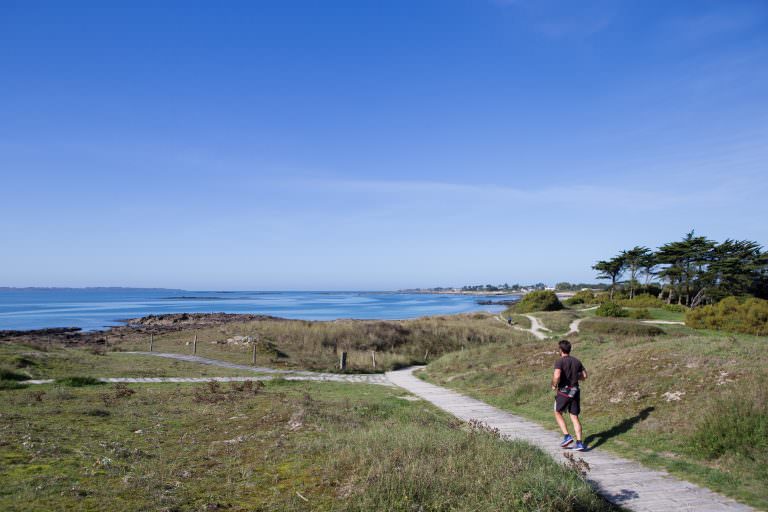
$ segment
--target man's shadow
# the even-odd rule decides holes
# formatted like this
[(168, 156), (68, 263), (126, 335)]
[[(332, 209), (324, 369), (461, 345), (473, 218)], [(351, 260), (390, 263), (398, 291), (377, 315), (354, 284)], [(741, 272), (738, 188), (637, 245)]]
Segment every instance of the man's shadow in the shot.
[(590, 448), (595, 448), (603, 444), (608, 440), (612, 438), (625, 433), (632, 429), (634, 425), (648, 418), (651, 412), (655, 410), (655, 407), (650, 406), (640, 411), (636, 416), (626, 419), (609, 429), (589, 436), (585, 441)]

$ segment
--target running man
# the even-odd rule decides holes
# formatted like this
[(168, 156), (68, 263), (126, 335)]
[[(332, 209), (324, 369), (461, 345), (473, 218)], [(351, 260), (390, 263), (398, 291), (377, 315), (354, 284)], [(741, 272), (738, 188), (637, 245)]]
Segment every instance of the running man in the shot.
[(564, 410), (568, 410), (574, 430), (577, 451), (584, 451), (585, 447), (582, 441), (582, 427), (579, 420), (580, 406), (580, 398), (579, 381), (587, 379), (587, 372), (579, 359), (570, 356), (571, 348), (571, 343), (566, 340), (559, 341), (560, 357), (555, 363), (551, 386), (556, 392), (554, 411), (555, 418), (564, 436), (560, 446), (564, 448), (573, 443), (574, 437), (569, 434), (563, 415)]

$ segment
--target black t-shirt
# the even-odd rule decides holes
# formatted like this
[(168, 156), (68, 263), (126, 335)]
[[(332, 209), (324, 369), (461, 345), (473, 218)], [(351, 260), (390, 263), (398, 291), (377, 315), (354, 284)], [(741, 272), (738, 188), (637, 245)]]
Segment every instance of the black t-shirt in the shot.
[(579, 376), (585, 369), (580, 360), (569, 355), (559, 358), (555, 363), (554, 368), (562, 370), (561, 371), (558, 388), (568, 385), (578, 387)]

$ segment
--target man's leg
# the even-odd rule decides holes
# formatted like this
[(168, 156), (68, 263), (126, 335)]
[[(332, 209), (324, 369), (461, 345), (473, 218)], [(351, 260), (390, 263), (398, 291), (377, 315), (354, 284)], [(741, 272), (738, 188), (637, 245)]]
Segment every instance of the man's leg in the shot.
[[(577, 441), (582, 441), (582, 427), (578, 415), (570, 414), (571, 421), (573, 425), (575, 432), (575, 437)], [(561, 421), (563, 421), (563, 429), (566, 423), (562, 419), (562, 415), (560, 415)]]
[(561, 430), (564, 435), (568, 435), (569, 432), (568, 432), (565, 421), (561, 412), (555, 410), (554, 413), (556, 421)]

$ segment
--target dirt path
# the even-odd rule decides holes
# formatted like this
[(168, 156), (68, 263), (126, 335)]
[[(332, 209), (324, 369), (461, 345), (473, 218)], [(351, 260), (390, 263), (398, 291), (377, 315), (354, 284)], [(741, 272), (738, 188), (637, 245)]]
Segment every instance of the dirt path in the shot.
[(465, 421), (475, 419), (499, 430), (505, 438), (522, 440), (532, 443), (551, 455), (559, 462), (567, 462), (563, 453), (572, 453), (578, 458), (583, 458), (590, 466), (588, 480), (606, 499), (628, 509), (640, 512), (697, 511), (749, 511), (753, 509), (709, 490), (671, 476), (666, 472), (647, 469), (638, 463), (596, 449), (583, 452), (574, 452), (559, 448), (559, 434), (545, 429), (539, 425), (515, 415), (500, 410), (485, 403), (439, 386), (430, 384), (412, 375), (414, 367), (386, 373), (391, 382)]
[(528, 314), (522, 315), (530, 320), (531, 324), (531, 328), (529, 331), (538, 339), (547, 339), (549, 335), (544, 331), (550, 332), (551, 334), (551, 330), (545, 327), (541, 321), (537, 318)]
[(579, 318), (574, 320), (570, 323), (568, 332), (566, 336), (573, 333), (574, 334), (579, 332), (579, 327), (581, 323), (586, 318)]
[[(293, 370), (284, 370), (238, 364), (224, 361), (183, 354), (151, 352), (124, 352), (127, 354), (161, 357), (195, 363), (234, 369), (249, 373), (262, 375), (245, 377), (170, 377), (136, 378), (98, 378), (99, 381), (109, 383), (162, 383), (166, 382), (171, 383), (216, 381), (221, 382), (236, 382), (252, 380), (271, 380), (279, 377), (288, 380), (301, 380), (331, 382), (363, 383), (383, 385), (392, 385), (384, 374), (346, 374), (324, 373)], [(53, 383), (54, 379), (25, 380), (25, 384), (42, 384)]]
[[(517, 325), (510, 325), (510, 327), (519, 331), (526, 332), (532, 334), (536, 338), (542, 340), (547, 338), (549, 336), (542, 331), (548, 331), (550, 330), (543, 326), (538, 319), (530, 315), (522, 315), (529, 319), (531, 323), (531, 328), (527, 329)], [(504, 323), (508, 323), (501, 316), (497, 316), (496, 319)]]

